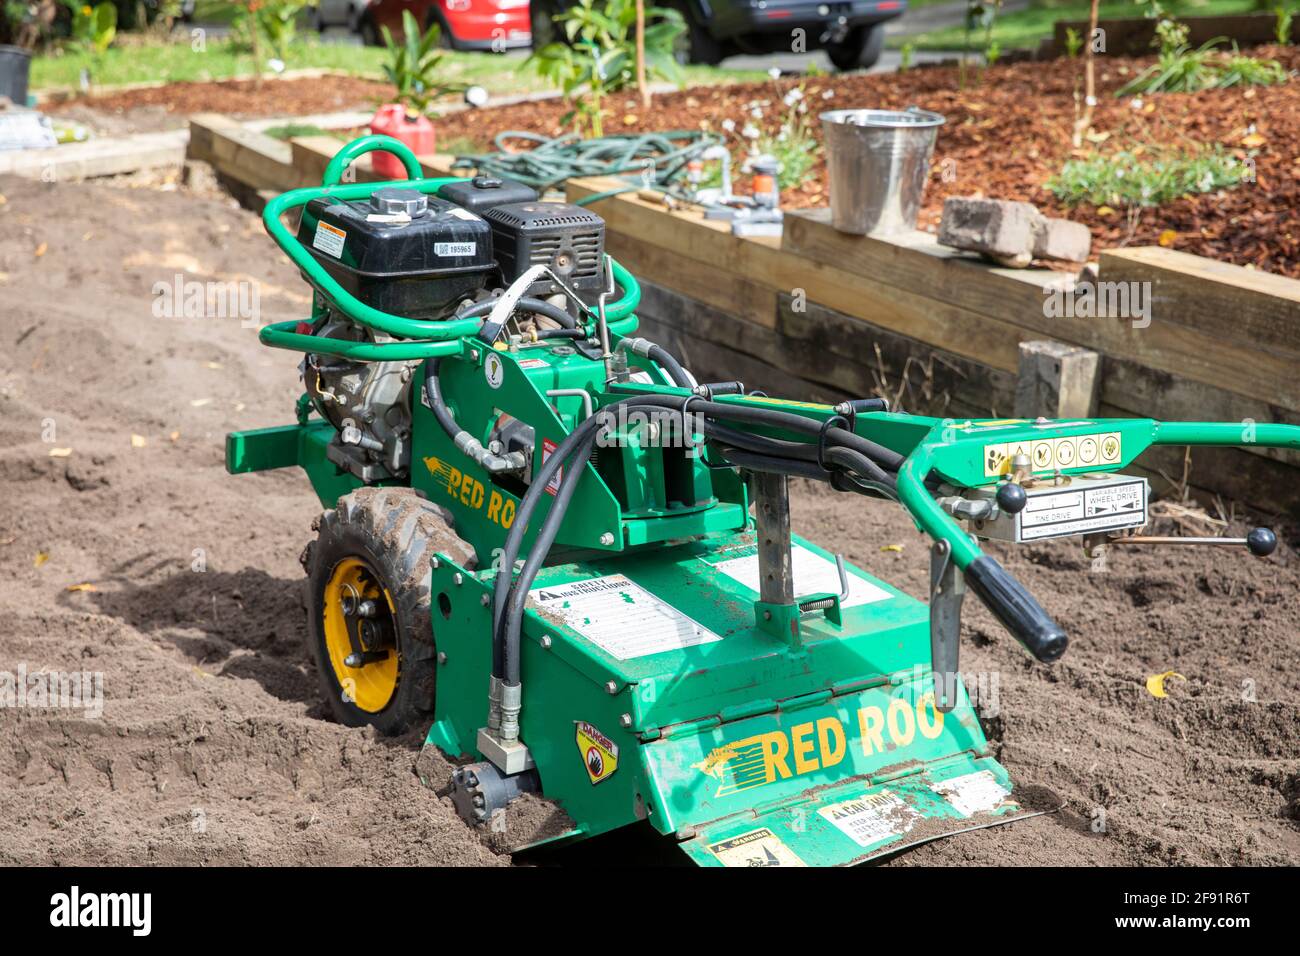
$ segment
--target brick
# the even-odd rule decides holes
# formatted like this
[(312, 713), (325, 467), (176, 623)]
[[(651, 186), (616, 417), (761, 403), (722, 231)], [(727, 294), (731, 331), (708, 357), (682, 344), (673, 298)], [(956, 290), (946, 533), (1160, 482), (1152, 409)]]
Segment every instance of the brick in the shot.
[(1083, 224), (1057, 218), (1042, 217), (1034, 234), (1032, 253), (1037, 258), (1047, 258), (1075, 262), (1083, 262), (1087, 260), (1091, 246), (1091, 235), (1089, 229)]
[(1033, 250), (1035, 233), (1038, 222), (1043, 218), (1033, 204), (1002, 200), (953, 197), (945, 200), (938, 239), (941, 244), (960, 249), (974, 251), (999, 259), (1016, 259)]

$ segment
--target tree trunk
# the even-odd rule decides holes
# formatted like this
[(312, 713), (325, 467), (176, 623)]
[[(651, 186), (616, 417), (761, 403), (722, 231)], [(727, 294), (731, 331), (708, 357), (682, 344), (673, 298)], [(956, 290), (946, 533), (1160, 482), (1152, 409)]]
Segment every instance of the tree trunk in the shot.
[(640, 95), (643, 109), (648, 110), (651, 105), (651, 97), (647, 82), (645, 56), (645, 9), (644, 0), (636, 0), (636, 82)]
[(1089, 22), (1085, 44), (1085, 89), (1084, 108), (1075, 123), (1072, 144), (1075, 149), (1082, 148), (1084, 136), (1091, 126), (1096, 102), (1094, 51), (1095, 36), (1099, 17), (1099, 0), (1091, 0)]

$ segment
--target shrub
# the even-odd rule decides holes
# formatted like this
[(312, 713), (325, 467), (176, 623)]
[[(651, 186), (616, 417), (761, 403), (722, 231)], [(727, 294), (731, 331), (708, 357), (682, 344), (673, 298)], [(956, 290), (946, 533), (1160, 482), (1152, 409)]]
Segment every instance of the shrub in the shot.
[(1059, 199), (1069, 205), (1086, 202), (1097, 206), (1147, 207), (1158, 206), (1186, 195), (1233, 187), (1249, 177), (1249, 166), (1217, 147), (1193, 152), (1171, 150), (1153, 153), (1137, 150), (1104, 155), (1096, 154), (1066, 162), (1060, 173), (1048, 180), (1046, 187)]

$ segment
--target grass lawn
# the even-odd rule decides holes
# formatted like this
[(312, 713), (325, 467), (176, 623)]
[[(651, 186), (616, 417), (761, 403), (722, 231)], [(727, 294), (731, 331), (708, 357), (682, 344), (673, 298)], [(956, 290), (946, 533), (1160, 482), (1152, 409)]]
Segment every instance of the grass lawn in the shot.
[[(999, 16), (993, 29), (992, 38), (1000, 44), (1002, 50), (1037, 47), (1040, 41), (1052, 35), (1054, 23), (1059, 20), (1088, 20), (1089, 3), (1071, 0), (1058, 6), (1035, 7)], [(1261, 12), (1257, 0), (1167, 0), (1164, 7), (1171, 13), (1184, 16), (1201, 16)], [(965, 30), (959, 26), (893, 39), (890, 45), (897, 47), (908, 41), (918, 50), (962, 50), (966, 45)], [(1129, 0), (1103, 0), (1100, 6), (1100, 18), (1141, 17), (1145, 8)], [(981, 49), (984, 43), (982, 31), (971, 31), (970, 40), (971, 49)]]
[[(37, 57), (32, 60), (30, 86), (35, 90), (76, 86), (81, 68), (89, 68), (98, 87), (150, 82), (203, 81), (253, 73), (253, 56), (229, 39), (210, 39), (202, 51), (193, 50), (189, 40), (145, 42), (132, 37), (131, 46), (110, 48), (97, 64), (93, 56), (77, 49)], [(551, 88), (530, 70), (521, 70), (524, 56), (468, 52), (449, 52), (445, 77), (451, 81), (481, 85), (494, 94), (535, 92)], [(286, 61), (286, 69), (322, 68), (343, 70), (350, 74), (381, 79), (386, 49), (320, 42), (310, 36), (295, 42)], [(693, 65), (684, 69), (686, 85), (764, 79), (762, 72), (724, 70)]]

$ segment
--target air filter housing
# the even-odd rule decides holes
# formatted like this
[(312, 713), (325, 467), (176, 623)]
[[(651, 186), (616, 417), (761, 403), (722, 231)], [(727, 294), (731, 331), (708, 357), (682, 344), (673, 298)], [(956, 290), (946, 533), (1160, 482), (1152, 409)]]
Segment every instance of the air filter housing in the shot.
[[(505, 282), (509, 283), (533, 265), (546, 265), (568, 286), (578, 292), (596, 294), (604, 289), (604, 221), (596, 214), (573, 204), (546, 202), (521, 202), (497, 206), (483, 211), (483, 217), (490, 224), (495, 254)], [(558, 285), (548, 277), (530, 287), (529, 294), (544, 295), (559, 291)]]

